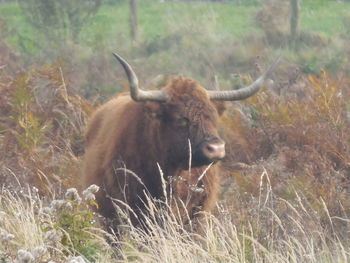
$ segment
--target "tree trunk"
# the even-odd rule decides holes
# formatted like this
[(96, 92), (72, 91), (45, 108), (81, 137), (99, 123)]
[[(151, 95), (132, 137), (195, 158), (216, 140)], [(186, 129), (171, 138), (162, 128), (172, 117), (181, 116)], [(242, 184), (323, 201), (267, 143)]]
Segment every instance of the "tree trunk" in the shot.
[(137, 8), (137, 0), (130, 0), (130, 29), (131, 39), (136, 42), (138, 39), (138, 25)]
[(294, 48), (296, 47), (296, 43), (298, 39), (299, 35), (299, 18), (300, 4), (299, 0), (290, 0), (291, 15), (290, 20), (290, 45)]

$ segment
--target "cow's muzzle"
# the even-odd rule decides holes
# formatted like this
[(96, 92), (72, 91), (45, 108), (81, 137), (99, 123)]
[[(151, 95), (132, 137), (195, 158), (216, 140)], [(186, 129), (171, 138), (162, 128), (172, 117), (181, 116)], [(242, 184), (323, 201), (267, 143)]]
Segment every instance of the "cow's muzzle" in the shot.
[(199, 144), (195, 151), (193, 155), (193, 159), (192, 166), (198, 166), (207, 165), (213, 162), (217, 162), (225, 157), (225, 143), (222, 139), (218, 138), (213, 138), (215, 139), (206, 140)]

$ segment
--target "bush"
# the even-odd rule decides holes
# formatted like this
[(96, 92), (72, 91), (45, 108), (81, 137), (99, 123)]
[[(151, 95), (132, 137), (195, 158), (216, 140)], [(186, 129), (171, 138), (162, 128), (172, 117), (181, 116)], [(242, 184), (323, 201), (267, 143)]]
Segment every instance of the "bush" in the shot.
[(80, 33), (84, 25), (86, 25), (92, 17), (98, 10), (102, 3), (102, 0), (76, 0), (72, 1), (68, 0), (20, 0), (19, 2), (23, 13), (26, 19), (36, 30), (39, 33), (47, 40), (52, 41), (52, 44), (56, 42), (60, 45), (64, 45), (67, 40), (72, 40), (73, 42), (77, 42)]
[(73, 175), (78, 163), (76, 156), (82, 154), (82, 136), (87, 116), (93, 109), (92, 105), (74, 93), (69, 82), (65, 77), (59, 62), (38, 68), (26, 73), (20, 73), (14, 76), (8, 75), (4, 72), (0, 72), (0, 113), (1, 117), (0, 130), (0, 145), (2, 166), (0, 172), (0, 180), (9, 181), (11, 171), (26, 171), (20, 173), (20, 181), (25, 182), (31, 182), (41, 190), (45, 189), (48, 183), (70, 181)]
[[(66, 191), (64, 198), (52, 200), (47, 206), (38, 193), (36, 188), (29, 189), (23, 187), (17, 194), (13, 193), (7, 189), (0, 190), (0, 262), (34, 263), (53, 262), (52, 260), (69, 263), (78, 262), (101, 262), (100, 259), (107, 256), (106, 245), (103, 241), (103, 230), (96, 231), (97, 224), (90, 206), (95, 206), (95, 194), (98, 190), (97, 185), (93, 185), (85, 190), (84, 189), (82, 199), (75, 188), (71, 188)], [(81, 255), (78, 261), (76, 255)], [(10, 260), (16, 258), (15, 262)]]

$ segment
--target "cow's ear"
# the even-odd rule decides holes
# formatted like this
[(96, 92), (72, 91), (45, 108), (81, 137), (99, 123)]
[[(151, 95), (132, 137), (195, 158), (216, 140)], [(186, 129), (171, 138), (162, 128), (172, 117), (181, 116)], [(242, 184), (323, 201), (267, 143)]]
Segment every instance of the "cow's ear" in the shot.
[(160, 102), (148, 101), (146, 103), (145, 101), (144, 108), (145, 112), (149, 117), (154, 118), (160, 118), (162, 115), (162, 106)]
[(221, 101), (212, 100), (212, 101), (216, 108), (219, 115), (220, 117), (223, 114), (226, 109), (226, 105), (225, 102)]

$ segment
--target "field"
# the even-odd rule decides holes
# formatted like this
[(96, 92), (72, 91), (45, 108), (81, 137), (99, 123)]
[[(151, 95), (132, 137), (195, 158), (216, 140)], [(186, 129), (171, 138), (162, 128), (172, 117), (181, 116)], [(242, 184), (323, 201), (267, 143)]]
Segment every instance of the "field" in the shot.
[[(337, 262), (350, 262), (350, 104), (350, 3), (346, 1), (309, 0), (301, 2), (298, 36), (293, 40), (289, 22), (290, 10), (289, 1), (226, 1), (220, 2), (139, 0), (139, 35), (136, 41), (130, 39), (128, 0), (109, 1), (105, 0), (100, 7), (79, 26), (77, 20), (52, 15), (45, 18), (46, 24), (38, 26), (27, 16), (40, 13), (26, 13), (19, 2), (0, 3), (0, 262), (240, 262)], [(93, 110), (119, 91), (127, 90), (127, 79), (122, 69), (112, 56), (111, 52), (118, 52), (130, 62), (145, 87), (152, 88), (158, 74), (181, 74), (194, 78), (210, 89), (214, 86), (214, 76), (218, 77), (220, 89), (238, 88), (253, 81), (280, 53), (284, 57), (272, 77), (274, 84), (245, 101), (228, 102), (226, 112), (221, 119), (220, 130), (227, 146), (227, 156), (221, 164), (222, 177), (220, 199), (213, 214), (207, 214), (198, 233), (195, 221), (184, 222), (171, 207), (171, 199), (163, 200), (162, 206), (150, 197), (148, 202), (150, 218), (145, 229), (135, 228), (128, 219), (128, 215), (120, 211), (123, 224), (119, 236), (104, 231), (104, 220), (91, 209), (97, 205), (93, 195), (97, 189), (80, 189), (80, 165), (84, 152), (84, 130)], [(36, 22), (43, 21), (36, 15)]]

